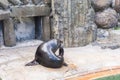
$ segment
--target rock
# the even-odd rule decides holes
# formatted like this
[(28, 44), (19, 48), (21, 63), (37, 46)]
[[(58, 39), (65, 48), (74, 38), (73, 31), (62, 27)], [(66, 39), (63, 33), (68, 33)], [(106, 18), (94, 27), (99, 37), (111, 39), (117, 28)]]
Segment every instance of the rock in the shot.
[(8, 11), (6, 11), (0, 10), (0, 20), (8, 19), (10, 16), (10, 12)]
[(102, 12), (97, 12), (95, 16), (95, 23), (96, 23), (98, 27), (103, 28), (111, 28), (116, 26), (118, 22), (117, 14), (115, 10), (108, 8), (110, 9), (107, 9)]
[(16, 38), (14, 30), (13, 22), (11, 18), (7, 19), (6, 18), (3, 22), (4, 26), (4, 32), (3, 30), (4, 34), (4, 42), (6, 46), (12, 46), (16, 45)]
[(19, 0), (21, 1), (23, 5), (25, 5), (29, 4), (29, 0)]
[(96, 11), (103, 10), (109, 7), (110, 7), (111, 3), (112, 5), (112, 0), (92, 0), (92, 5), (95, 10)]
[(40, 6), (30, 5), (32, 6), (28, 5), (26, 6), (19, 6), (21, 7), (15, 6), (11, 7), (11, 16), (14, 17), (27, 17), (40, 16), (46, 16), (50, 14), (50, 8), (47, 6), (42, 6), (38, 5)]
[(21, 4), (20, 0), (9, 0), (7, 1), (13, 5), (20, 5)]
[(8, 1), (9, 0), (0, 0), (0, 7), (3, 7), (1, 8), (5, 10), (8, 9), (9, 4), (10, 5)]
[(52, 0), (44, 0), (45, 3), (50, 4)]
[(105, 45), (100, 47), (103, 49), (109, 48), (113, 50), (116, 49), (120, 48), (120, 45), (119, 44), (115, 45), (111, 44), (113, 45), (108, 44), (110, 45)]
[(42, 0), (32, 0), (33, 4), (37, 5), (38, 4), (42, 3), (44, 1)]
[(119, 13), (120, 13), (120, 0), (113, 0), (112, 5), (113, 8)]
[(100, 40), (98, 39), (103, 39), (108, 38), (110, 34), (109, 33), (105, 28), (105, 30), (103, 29), (99, 29), (98, 27), (97, 32), (97, 39)]

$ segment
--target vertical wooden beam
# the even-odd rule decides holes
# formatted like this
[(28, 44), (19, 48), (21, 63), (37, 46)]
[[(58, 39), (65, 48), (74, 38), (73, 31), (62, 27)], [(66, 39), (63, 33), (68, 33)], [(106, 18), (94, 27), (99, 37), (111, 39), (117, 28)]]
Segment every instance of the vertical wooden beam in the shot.
[(7, 19), (6, 18), (3, 22), (4, 26), (4, 32), (3, 30), (4, 36), (4, 40), (5, 46), (9, 46), (10, 47), (16, 45), (16, 38), (14, 30), (13, 22), (11, 18)]
[(48, 16), (44, 17), (43, 18), (43, 40), (46, 41), (50, 39), (50, 33), (51, 35), (50, 26), (50, 20)]

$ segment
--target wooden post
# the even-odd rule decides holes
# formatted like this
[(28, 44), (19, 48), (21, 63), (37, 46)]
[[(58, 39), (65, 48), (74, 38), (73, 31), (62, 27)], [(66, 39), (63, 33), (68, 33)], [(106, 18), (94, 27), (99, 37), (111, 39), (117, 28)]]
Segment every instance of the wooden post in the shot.
[(10, 47), (16, 45), (16, 39), (14, 29), (13, 22), (11, 18), (7, 19), (6, 18), (3, 22), (4, 26), (4, 32), (3, 30), (4, 34), (4, 41), (5, 45)]
[(48, 16), (44, 17), (43, 18), (43, 40), (46, 41), (50, 39), (50, 33), (51, 35), (50, 26), (50, 20)]

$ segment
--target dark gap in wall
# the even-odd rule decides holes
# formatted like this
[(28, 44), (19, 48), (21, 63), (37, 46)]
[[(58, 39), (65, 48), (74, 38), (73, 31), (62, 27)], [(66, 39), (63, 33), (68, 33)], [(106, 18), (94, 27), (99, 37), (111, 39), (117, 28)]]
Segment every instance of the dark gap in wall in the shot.
[(40, 16), (36, 16), (35, 18), (34, 16), (35, 24), (35, 39), (42, 40), (43, 29), (42, 26), (42, 17)]
[(4, 25), (3, 27), (3, 22), (4, 21), (0, 20), (0, 45), (1, 47), (4, 43), (3, 36), (3, 29)]

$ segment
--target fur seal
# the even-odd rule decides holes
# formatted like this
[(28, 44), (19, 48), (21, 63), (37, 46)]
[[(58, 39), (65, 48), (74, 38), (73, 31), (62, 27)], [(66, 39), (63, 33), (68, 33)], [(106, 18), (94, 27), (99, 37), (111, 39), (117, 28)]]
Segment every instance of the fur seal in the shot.
[[(67, 65), (64, 61), (64, 56), (63, 58), (64, 52), (64, 48), (63, 50), (62, 44), (63, 42), (61, 40), (57, 39), (54, 39), (50, 40), (41, 44), (37, 49), (36, 51), (35, 58), (34, 60), (24, 66), (30, 66), (38, 64), (38, 63), (46, 67), (54, 68), (58, 68), (62, 67), (62, 65), (68, 66)], [(58, 56), (54, 53), (59, 49), (59, 55)]]

